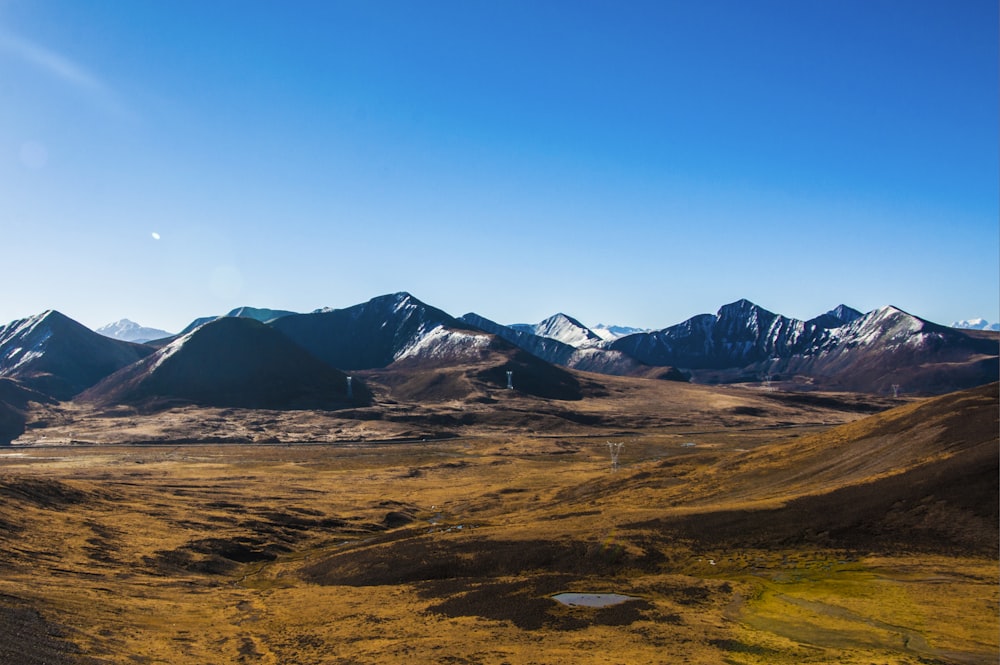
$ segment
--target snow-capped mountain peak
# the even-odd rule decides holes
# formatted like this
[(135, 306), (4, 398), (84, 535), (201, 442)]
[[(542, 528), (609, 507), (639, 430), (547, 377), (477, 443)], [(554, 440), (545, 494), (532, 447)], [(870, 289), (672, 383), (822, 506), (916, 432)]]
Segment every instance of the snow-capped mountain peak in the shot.
[(477, 357), (481, 351), (489, 347), (493, 337), (486, 334), (478, 334), (460, 330), (451, 329), (439, 323), (425, 333), (414, 338), (412, 342), (396, 354), (396, 360), (413, 359), (452, 359)]
[(605, 341), (612, 341), (633, 334), (645, 332), (649, 332), (648, 329), (627, 326), (615, 325), (611, 325), (600, 323), (590, 328), (593, 333)]
[(513, 329), (556, 340), (574, 347), (594, 346), (601, 343), (603, 339), (598, 335), (574, 318), (562, 313), (557, 313), (536, 324), (514, 324), (508, 327)]
[(120, 340), (141, 343), (156, 339), (160, 339), (171, 336), (169, 332), (155, 328), (145, 327), (126, 318), (106, 325), (98, 328), (95, 332), (108, 337)]
[(982, 318), (976, 318), (953, 322), (951, 327), (961, 329), (977, 330), (1000, 331), (1000, 323), (991, 323)]
[(826, 313), (826, 315), (838, 320), (845, 324), (850, 323), (862, 317), (863, 313), (851, 307), (842, 304)]

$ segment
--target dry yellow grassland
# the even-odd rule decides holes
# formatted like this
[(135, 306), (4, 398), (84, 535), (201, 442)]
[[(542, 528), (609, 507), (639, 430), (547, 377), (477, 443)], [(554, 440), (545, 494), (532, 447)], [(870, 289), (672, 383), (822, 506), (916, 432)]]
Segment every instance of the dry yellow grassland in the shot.
[[(665, 531), (656, 522), (674, 514), (697, 522), (701, 515), (749, 504), (780, 506), (782, 491), (797, 494), (798, 481), (774, 480), (756, 501), (748, 479), (781, 477), (782, 457), (803, 454), (787, 447), (808, 438), (817, 429), (798, 431), (661, 431), (627, 437), (619, 471), (612, 471), (605, 438), (510, 436), (392, 445), (211, 445), (24, 448), (0, 452), (0, 488), (5, 539), (0, 594), (10, 607), (31, 606), (63, 662), (150, 663), (654, 663), (995, 663), (998, 653), (997, 560), (985, 555), (850, 550), (812, 545), (738, 546)], [(550, 596), (564, 591), (623, 593), (638, 600), (603, 609), (560, 606)]]

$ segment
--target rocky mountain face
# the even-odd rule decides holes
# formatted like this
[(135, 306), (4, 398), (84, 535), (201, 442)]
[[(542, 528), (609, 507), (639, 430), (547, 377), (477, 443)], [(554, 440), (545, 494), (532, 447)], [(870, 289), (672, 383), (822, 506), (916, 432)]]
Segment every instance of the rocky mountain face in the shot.
[(628, 336), (610, 345), (649, 364), (673, 365), (691, 371), (697, 381), (712, 383), (760, 380), (766, 376), (778, 380), (796, 380), (799, 385), (883, 393), (902, 387), (910, 392), (939, 393), (998, 380), (997, 341), (976, 337), (920, 319), (889, 306), (863, 315), (844, 306), (809, 321), (800, 321), (774, 314), (744, 299), (722, 307), (716, 315), (700, 315), (664, 330)]
[(312, 313), (286, 316), (269, 324), (302, 347), (331, 365), (346, 370), (382, 368), (410, 354), (444, 361), (454, 353), (463, 354), (468, 351), (466, 342), (473, 345), (484, 343), (474, 334), (481, 332), (438, 309), (425, 304), (407, 293), (396, 293), (375, 298), (367, 302), (344, 309), (323, 310)]
[(171, 337), (173, 334), (163, 330), (143, 326), (128, 319), (122, 319), (99, 328), (94, 331), (109, 338), (138, 343), (143, 343), (164, 338)]
[(0, 377), (15, 378), (27, 387), (59, 399), (68, 399), (114, 372), (152, 353), (152, 348), (137, 344), (108, 338), (53, 310), (49, 310), (41, 314), (12, 322), (0, 328)]
[(690, 369), (716, 369), (741, 367), (770, 358), (797, 353), (809, 347), (823, 327), (821, 321), (834, 320), (831, 314), (808, 322), (803, 322), (772, 313), (746, 300), (740, 300), (722, 307), (716, 315), (703, 314), (663, 330), (627, 336), (611, 343), (610, 348), (622, 351), (650, 365), (672, 365)]
[(828, 329), (803, 353), (770, 361), (765, 369), (772, 374), (781, 373), (806, 376), (829, 387), (844, 390), (887, 393), (897, 391), (925, 394), (938, 394), (998, 381), (998, 337), (972, 335), (927, 321), (891, 306), (877, 309), (841, 327)]
[(78, 399), (86, 402), (139, 404), (146, 406), (175, 402), (189, 402), (204, 406), (280, 409), (311, 408), (326, 409), (369, 404), (372, 396), (361, 381), (352, 377), (350, 383), (344, 373), (331, 367), (294, 343), (281, 333), (251, 318), (225, 317), (210, 322), (179, 338), (147, 357), (115, 373), (80, 395)]

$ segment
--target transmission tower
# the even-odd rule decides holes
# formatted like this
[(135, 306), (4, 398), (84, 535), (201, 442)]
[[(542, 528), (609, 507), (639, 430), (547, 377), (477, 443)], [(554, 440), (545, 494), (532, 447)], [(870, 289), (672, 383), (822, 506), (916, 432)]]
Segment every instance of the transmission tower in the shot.
[(607, 444), (610, 454), (612, 471), (617, 471), (619, 464), (619, 457), (623, 446), (623, 442), (612, 442), (608, 441)]

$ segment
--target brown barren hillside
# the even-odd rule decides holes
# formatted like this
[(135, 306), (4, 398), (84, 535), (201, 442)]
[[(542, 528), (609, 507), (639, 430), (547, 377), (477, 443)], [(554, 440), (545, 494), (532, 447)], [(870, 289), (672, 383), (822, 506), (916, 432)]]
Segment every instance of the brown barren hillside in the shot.
[[(1000, 654), (997, 568), (997, 386), (902, 405), (866, 418), (858, 412), (872, 406), (843, 395), (819, 395), (820, 404), (789, 403), (781, 394), (616, 379), (602, 384), (608, 395), (569, 402), (494, 393), (494, 411), (453, 428), (466, 437), (426, 442), (377, 443), (18, 446), (0, 451), (0, 661), (36, 663), (554, 663), (700, 663), (993, 664)], [(628, 431), (601, 424), (531, 435), (524, 426), (547, 421), (516, 414), (527, 407), (547, 408), (552, 422), (589, 414), (619, 428), (636, 412)], [(566, 606), (554, 597), (565, 592), (626, 595), (630, 600), (608, 607)], [(200, 409), (186, 412), (191, 421), (214, 413), (219, 431), (268, 413)], [(129, 415), (92, 412), (80, 420), (97, 435), (99, 422), (124, 424)], [(618, 468), (611, 466), (608, 442), (622, 444)], [(500, 414), (525, 420), (503, 434)], [(448, 403), (409, 415), (446, 415)], [(386, 412), (371, 433), (392, 430)], [(273, 428), (305, 422), (274, 417)], [(34, 432), (58, 432), (52, 422)]]
[[(37, 406), (28, 416), (26, 430), (14, 443), (20, 445), (83, 442), (96, 443), (191, 442), (282, 443), (414, 440), (488, 435), (619, 436), (659, 429), (686, 430), (806, 427), (844, 423), (906, 401), (884, 397), (846, 393), (779, 393), (752, 387), (712, 387), (669, 381), (592, 374), (547, 365), (508, 345), (485, 348), (480, 356), (438, 366), (400, 362), (387, 369), (354, 372), (354, 377), (372, 393), (371, 405), (337, 410), (319, 409), (276, 410), (201, 405), (161, 398), (153, 411), (143, 404), (112, 404), (88, 400)], [(507, 370), (513, 371), (514, 390), (506, 389)]]
[[(794, 542), (884, 551), (897, 549), (946, 552), (957, 551), (991, 555), (1000, 547), (998, 498), (1000, 492), (998, 383), (913, 404), (779, 446), (764, 447), (714, 467), (692, 488), (700, 497), (690, 505), (712, 505), (711, 515), (693, 515), (656, 521), (658, 527), (709, 541), (741, 545)], [(719, 511), (719, 505), (733, 505), (733, 510)]]

